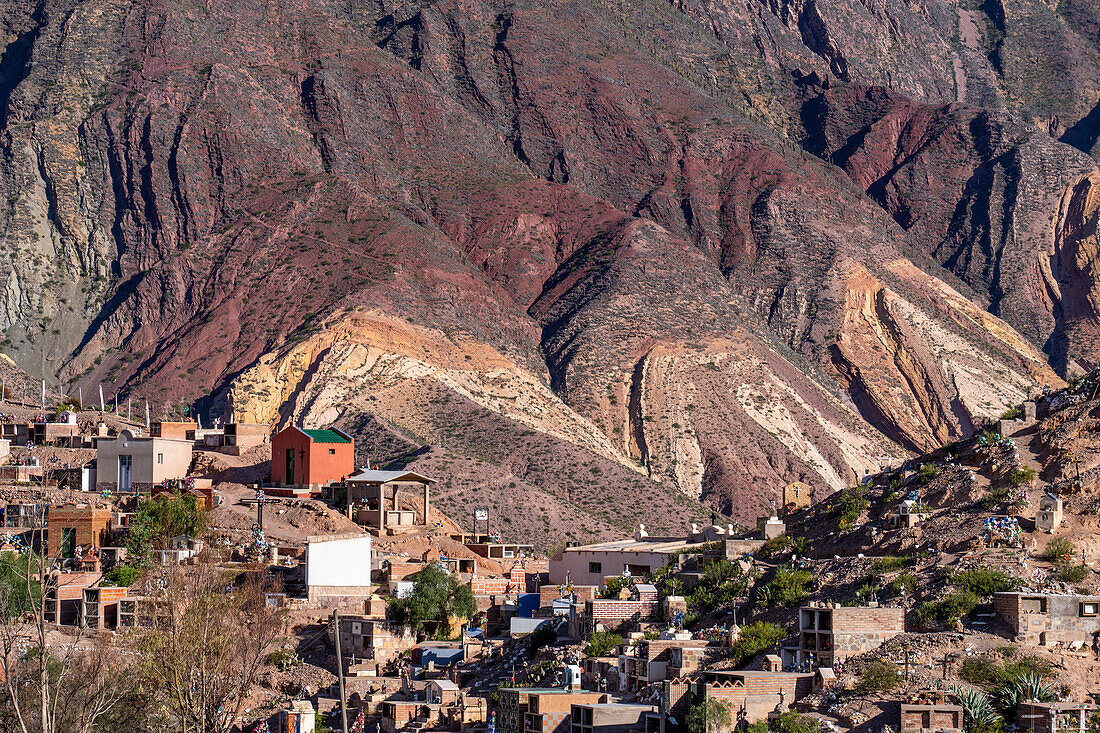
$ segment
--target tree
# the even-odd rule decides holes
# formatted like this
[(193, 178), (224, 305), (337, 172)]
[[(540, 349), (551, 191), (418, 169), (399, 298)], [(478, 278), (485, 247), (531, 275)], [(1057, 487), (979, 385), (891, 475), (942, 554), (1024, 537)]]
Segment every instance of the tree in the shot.
[(594, 632), (584, 650), (585, 655), (596, 657), (603, 656), (623, 643), (623, 639), (620, 635), (609, 632)]
[(702, 703), (692, 706), (686, 716), (686, 720), (689, 733), (713, 733), (718, 730), (729, 727), (732, 721), (732, 716), (728, 707), (715, 698), (707, 698)]
[(391, 601), (390, 610), (394, 620), (418, 631), (424, 630), (426, 624), (434, 624), (437, 631), (442, 634), (449, 634), (451, 617), (468, 618), (476, 611), (476, 604), (470, 586), (462, 584), (439, 564), (433, 562), (416, 575), (412, 592), (408, 597)]
[[(0, 721), (4, 729), (21, 733), (90, 733), (94, 731), (121, 731), (139, 729), (142, 705), (135, 703), (140, 696), (132, 674), (126, 673), (127, 660), (115, 649), (103, 643), (81, 644), (83, 628), (77, 627), (67, 639), (59, 641), (51, 635), (47, 607), (56, 588), (56, 576), (52, 570), (53, 559), (30, 551), (4, 553), (0, 558), (0, 670), (3, 674), (3, 686), (0, 692)], [(36, 538), (32, 546), (43, 546), (43, 528), (40, 524), (30, 532)], [(122, 709), (131, 712), (120, 716)]]
[(227, 733), (237, 725), (250, 691), (282, 628), (282, 611), (267, 606), (263, 576), (259, 573), (233, 574), (207, 560), (196, 565), (170, 568), (163, 579), (165, 590), (155, 614), (153, 626), (140, 641), (141, 661), (146, 681), (163, 694), (168, 713), (180, 729), (189, 733)]
[(136, 567), (148, 567), (152, 560), (152, 550), (173, 537), (180, 535), (200, 537), (205, 528), (205, 516), (198, 505), (196, 497), (191, 494), (172, 493), (142, 499), (137, 510), (131, 518), (127, 534), (127, 556), (130, 564)]

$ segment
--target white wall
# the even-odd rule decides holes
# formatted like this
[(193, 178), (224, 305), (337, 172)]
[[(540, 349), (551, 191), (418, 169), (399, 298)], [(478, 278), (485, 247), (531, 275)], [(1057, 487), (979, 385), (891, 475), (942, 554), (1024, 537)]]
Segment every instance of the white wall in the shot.
[(358, 586), (362, 587), (371, 585), (371, 537), (367, 535), (323, 541), (312, 541), (308, 543), (306, 559), (306, 586), (337, 586), (341, 587)]

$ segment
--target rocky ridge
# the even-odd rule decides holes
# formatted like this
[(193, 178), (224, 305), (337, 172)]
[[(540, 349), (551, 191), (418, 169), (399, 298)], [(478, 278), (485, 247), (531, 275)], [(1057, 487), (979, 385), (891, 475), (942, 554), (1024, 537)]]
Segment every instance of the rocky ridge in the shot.
[[(160, 406), (189, 400), (205, 412), (258, 420), (357, 423), (370, 414), (412, 435), (415, 449), (448, 445), (438, 412), (472, 406), (516, 435), (530, 429), (656, 485), (751, 520), (782, 482), (808, 479), (822, 495), (851, 483), (880, 462), (961, 438), (1035, 389), (1095, 363), (1097, 316), (1095, 139), (1096, 14), (1084, 3), (985, 3), (979, 11), (944, 2), (738, 4), (707, 0), (616, 2), (389, 2), (350, 7), (341, 3), (43, 0), (0, 5), (6, 40), (0, 98), (2, 216), (5, 348), (21, 367), (92, 388), (98, 382)], [(1049, 40), (1044, 66), (1065, 74), (1034, 73), (1024, 48)]]

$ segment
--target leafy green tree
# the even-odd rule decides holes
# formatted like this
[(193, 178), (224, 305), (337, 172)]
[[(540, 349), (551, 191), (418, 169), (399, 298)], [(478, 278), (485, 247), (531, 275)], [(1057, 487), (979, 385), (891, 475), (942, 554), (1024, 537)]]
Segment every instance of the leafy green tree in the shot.
[(204, 532), (206, 524), (205, 516), (198, 504), (195, 495), (174, 493), (145, 498), (140, 502), (137, 512), (132, 516), (127, 534), (127, 558), (134, 567), (145, 568), (151, 565), (153, 549), (162, 545), (174, 536), (183, 535), (198, 537)]
[(141, 569), (128, 565), (120, 565), (113, 568), (106, 573), (103, 578), (103, 582), (107, 584), (122, 587), (128, 587), (133, 584), (136, 579), (141, 573)]
[(739, 635), (731, 647), (731, 657), (735, 659), (738, 666), (748, 662), (756, 655), (770, 648), (787, 636), (787, 631), (777, 624), (758, 621), (741, 628)]
[(791, 711), (788, 711), (781, 714), (774, 722), (773, 730), (777, 733), (817, 733), (820, 729), (820, 724), (813, 718)]
[(35, 577), (37, 567), (41, 565), (41, 558), (28, 554), (10, 552), (0, 555), (0, 611), (5, 619), (10, 619), (33, 610), (38, 604), (41, 598), (41, 585)]
[(408, 597), (390, 601), (390, 612), (395, 621), (422, 632), (426, 624), (432, 623), (439, 632), (445, 634), (450, 632), (450, 617), (469, 618), (476, 610), (476, 605), (470, 586), (462, 584), (439, 564), (433, 563), (416, 575), (412, 592)]
[(623, 643), (623, 639), (620, 635), (608, 632), (597, 632), (593, 634), (584, 650), (585, 655), (596, 657), (603, 656)]
[(526, 640), (528, 649), (528, 656), (533, 659), (541, 649), (557, 642), (558, 637), (557, 633), (551, 625), (548, 623), (543, 625), (527, 636)]
[(724, 728), (728, 728), (732, 721), (732, 716), (728, 707), (715, 698), (707, 698), (704, 702), (691, 707), (686, 717), (687, 726), (689, 733), (713, 733)]

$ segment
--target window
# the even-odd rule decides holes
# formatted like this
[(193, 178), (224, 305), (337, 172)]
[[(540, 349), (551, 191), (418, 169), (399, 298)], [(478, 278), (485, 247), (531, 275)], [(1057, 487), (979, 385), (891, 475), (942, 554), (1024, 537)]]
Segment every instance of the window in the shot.
[(602, 573), (602, 563), (598, 562), (589, 562), (589, 573)]
[(1080, 616), (1095, 616), (1100, 615), (1100, 602), (1091, 601), (1089, 602), (1082, 602), (1080, 605)]
[(330, 448), (328, 451), (329, 455), (335, 455), (335, 449)]
[(164, 454), (162, 453), (158, 453), (157, 456), (157, 463), (159, 464), (163, 464), (164, 462)]

